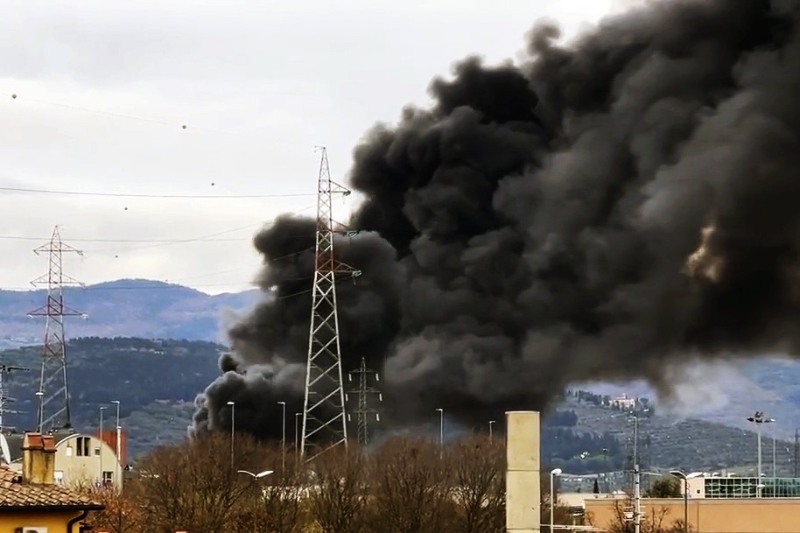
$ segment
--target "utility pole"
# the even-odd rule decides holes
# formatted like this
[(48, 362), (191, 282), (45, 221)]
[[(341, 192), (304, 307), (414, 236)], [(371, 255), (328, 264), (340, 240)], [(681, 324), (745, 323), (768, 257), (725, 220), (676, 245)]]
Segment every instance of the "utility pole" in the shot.
[(635, 501), (634, 514), (634, 533), (640, 533), (641, 521), (641, 505), (640, 482), (640, 473), (638, 464), (634, 464), (634, 497)]
[(8, 409), (4, 406), (8, 403), (12, 403), (16, 400), (9, 396), (6, 386), (7, 376), (14, 371), (29, 371), (29, 369), (21, 367), (2, 364), (0, 364), (0, 435), (5, 428), (3, 414), (19, 414), (19, 411)]
[[(354, 374), (358, 376), (358, 389), (347, 391), (348, 394), (356, 394), (358, 399), (357, 408), (353, 411), (357, 414), (358, 441), (360, 445), (366, 447), (369, 443), (369, 437), (368, 424), (370, 416), (374, 414), (376, 422), (380, 422), (379, 412), (375, 409), (369, 407), (369, 399), (370, 395), (377, 395), (379, 402), (382, 402), (382, 393), (377, 389), (369, 386), (368, 379), (369, 375), (374, 375), (376, 383), (380, 381), (379, 374), (375, 371), (368, 369), (366, 365), (365, 358), (362, 357), (359, 369), (349, 372), (348, 378), (351, 383)], [(350, 419), (350, 415), (348, 415), (348, 422)]]
[(29, 313), (28, 316), (45, 316), (45, 331), (42, 352), (42, 358), (39, 390), (36, 394), (39, 402), (37, 419), (39, 433), (56, 428), (71, 428), (71, 423), (67, 371), (67, 351), (64, 330), (64, 316), (86, 316), (64, 305), (63, 286), (72, 285), (84, 286), (62, 272), (62, 257), (64, 253), (75, 253), (82, 256), (83, 252), (61, 242), (59, 226), (56, 226), (49, 242), (35, 249), (36, 255), (47, 254), (49, 262), (48, 273), (32, 281), (32, 285), (37, 286), (43, 285), (47, 287), (47, 295), (45, 305)]
[(301, 457), (306, 461), (310, 461), (326, 451), (340, 445), (347, 446), (347, 427), (342, 372), (336, 293), (336, 276), (347, 275), (354, 278), (360, 275), (361, 271), (339, 261), (334, 257), (334, 237), (332, 211), (332, 194), (348, 195), (351, 191), (331, 180), (326, 149), (321, 147), (321, 158), (318, 179), (318, 196), (314, 278), (305, 385)]
[(794, 478), (798, 478), (798, 461), (800, 461), (800, 430), (796, 429), (795, 433), (794, 446), (794, 455), (793, 474)]
[(756, 424), (757, 434), (757, 449), (758, 457), (757, 474), (758, 480), (756, 488), (758, 498), (762, 497), (762, 486), (763, 482), (762, 475), (762, 451), (761, 430), (761, 426), (765, 423), (774, 423), (775, 419), (765, 417), (763, 411), (756, 411), (753, 416), (747, 418), (747, 420)]

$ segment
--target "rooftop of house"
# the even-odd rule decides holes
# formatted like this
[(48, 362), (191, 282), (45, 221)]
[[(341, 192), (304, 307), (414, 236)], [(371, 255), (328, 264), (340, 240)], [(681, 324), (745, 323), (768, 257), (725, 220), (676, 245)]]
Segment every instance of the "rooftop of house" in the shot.
[(23, 482), (22, 475), (9, 469), (4, 466), (0, 466), (0, 512), (5, 510), (38, 508), (39, 509), (80, 509), (99, 510), (104, 507), (90, 498), (75, 491), (53, 484), (33, 484)]

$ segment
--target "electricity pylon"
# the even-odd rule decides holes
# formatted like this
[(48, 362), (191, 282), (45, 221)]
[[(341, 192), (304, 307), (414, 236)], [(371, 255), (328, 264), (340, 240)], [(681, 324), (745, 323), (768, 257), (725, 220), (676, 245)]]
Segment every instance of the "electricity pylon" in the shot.
[(45, 316), (45, 331), (42, 352), (41, 370), (39, 389), (36, 394), (38, 398), (37, 424), (40, 433), (54, 429), (71, 428), (71, 422), (67, 373), (67, 351), (64, 330), (64, 316), (86, 316), (81, 313), (64, 305), (63, 287), (67, 285), (84, 285), (64, 274), (62, 268), (62, 257), (64, 253), (75, 253), (82, 256), (83, 252), (61, 242), (59, 226), (56, 225), (50, 241), (34, 250), (36, 254), (48, 254), (49, 264), (48, 273), (31, 282), (33, 286), (47, 285), (46, 302), (44, 306), (29, 313), (28, 316)]
[[(379, 374), (375, 371), (368, 369), (364, 358), (362, 356), (360, 368), (349, 373), (348, 377), (351, 382), (354, 374), (358, 376), (358, 389), (347, 391), (350, 394), (357, 394), (358, 402), (357, 408), (353, 412), (357, 415), (358, 443), (365, 447), (369, 444), (369, 420), (374, 416), (376, 422), (380, 422), (380, 416), (378, 410), (370, 407), (369, 402), (370, 395), (377, 395), (378, 402), (382, 402), (382, 393), (377, 389), (370, 386), (368, 380), (370, 375), (374, 375), (376, 383), (380, 381)], [(348, 414), (348, 421), (351, 419)]]
[(332, 212), (332, 195), (337, 194), (348, 195), (350, 191), (331, 180), (326, 150), (322, 147), (318, 181), (318, 194), (315, 266), (305, 386), (301, 456), (306, 461), (310, 461), (326, 451), (340, 445), (347, 446), (347, 430), (342, 372), (336, 293), (336, 277), (344, 275), (356, 277), (362, 272), (337, 260), (334, 254), (334, 236)]
[(9, 395), (6, 387), (7, 377), (12, 371), (28, 371), (29, 369), (22, 367), (10, 365), (0, 364), (0, 434), (4, 431), (5, 427), (3, 418), (5, 414), (20, 414), (20, 411), (5, 408), (7, 404), (17, 401)]

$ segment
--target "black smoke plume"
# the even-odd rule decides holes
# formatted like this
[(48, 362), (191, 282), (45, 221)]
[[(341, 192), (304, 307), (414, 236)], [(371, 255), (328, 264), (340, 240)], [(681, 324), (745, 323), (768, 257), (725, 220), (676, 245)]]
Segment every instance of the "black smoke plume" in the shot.
[[(539, 24), (530, 35), (526, 62), (489, 68), (473, 57), (456, 65), (453, 80), (436, 79), (430, 87), (436, 104), (430, 109), (406, 108), (397, 126), (377, 125), (356, 148), (350, 183), (367, 198), (350, 223), (362, 233), (337, 242), (339, 258), (363, 271), (356, 284), (344, 279), (338, 286), (345, 369), (357, 368), (361, 357), (384, 374), (391, 418), (397, 423), (433, 418), (437, 406), (468, 424), (507, 409), (543, 408), (570, 383), (583, 380), (645, 378), (666, 392), (670, 386), (667, 369), (689, 359), (750, 356), (767, 352), (800, 355), (800, 15), (796, 2), (759, 0), (664, 1), (606, 21), (573, 42), (559, 45), (557, 28)], [(300, 410), (308, 333), (314, 226), (312, 221), (286, 217), (255, 237), (265, 264), (260, 286), (275, 289), (259, 308), (230, 331), (234, 352), (221, 363), (226, 372), (199, 397), (195, 431), (228, 426), (227, 400), (237, 401), (246, 429), (265, 437), (280, 432), (278, 400), (289, 399), (291, 413)]]

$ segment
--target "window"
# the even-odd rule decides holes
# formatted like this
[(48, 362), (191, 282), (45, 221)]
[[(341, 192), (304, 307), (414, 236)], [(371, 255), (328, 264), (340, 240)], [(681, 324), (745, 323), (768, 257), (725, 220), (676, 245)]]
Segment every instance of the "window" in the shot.
[(59, 485), (63, 485), (63, 471), (57, 470), (54, 473), (54, 478), (55, 484)]
[(110, 486), (112, 483), (112, 475), (113, 475), (112, 471), (103, 471), (102, 476), (103, 474), (103, 479), (102, 481), (104, 486)]
[(82, 457), (90, 457), (90, 437), (77, 437), (76, 440), (77, 456)]
[(96, 447), (94, 450), (94, 455), (96, 456), (100, 456), (101, 454), (101, 449), (100, 447)]
[(66, 457), (72, 457), (73, 455), (73, 449), (71, 446), (67, 446), (65, 452)]

